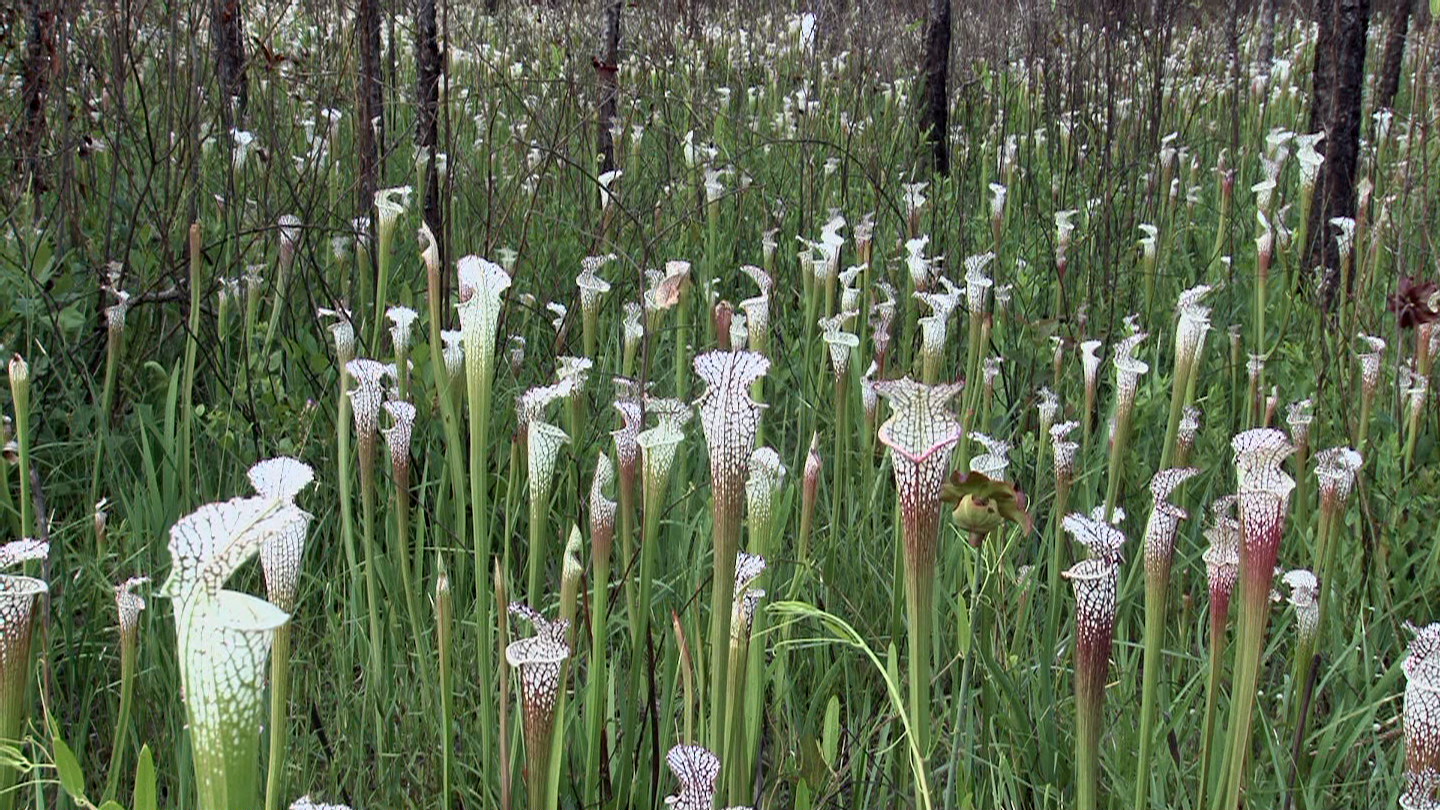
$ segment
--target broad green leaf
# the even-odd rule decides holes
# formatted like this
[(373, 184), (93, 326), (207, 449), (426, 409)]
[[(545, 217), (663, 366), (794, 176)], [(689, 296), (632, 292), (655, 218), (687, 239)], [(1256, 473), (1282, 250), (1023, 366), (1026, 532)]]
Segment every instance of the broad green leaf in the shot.
[(61, 785), (68, 795), (78, 803), (86, 804), (84, 776), (78, 759), (66, 742), (57, 735), (52, 738), (53, 754)]
[(822, 757), (827, 766), (833, 771), (835, 767), (838, 747), (840, 715), (840, 702), (838, 696), (832, 696), (827, 705), (821, 747)]
[(157, 806), (156, 789), (156, 774), (153, 755), (148, 745), (142, 747), (138, 759), (136, 770), (132, 802), (132, 810), (156, 810)]

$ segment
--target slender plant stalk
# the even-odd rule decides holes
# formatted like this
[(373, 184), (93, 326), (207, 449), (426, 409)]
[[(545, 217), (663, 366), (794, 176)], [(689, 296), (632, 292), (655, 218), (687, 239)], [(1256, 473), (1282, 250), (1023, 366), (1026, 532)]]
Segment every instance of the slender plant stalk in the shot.
[[(182, 497), (187, 504), (192, 501), (192, 469), (193, 439), (192, 426), (194, 411), (193, 396), (201, 314), (201, 300), (203, 261), (201, 246), (201, 228), (199, 223), (191, 223), (189, 235), (189, 291), (190, 295), (182, 399), (179, 461)], [(22, 487), (26, 485), (28, 474), (22, 468)]]
[(137, 656), (138, 630), (127, 632), (122, 628), (120, 653), (121, 685), (120, 701), (114, 729), (111, 753), (103, 796), (105, 801), (113, 799), (118, 792), (119, 779), (124, 763), (124, 752), (128, 748), (127, 740), (130, 730), (130, 714), (133, 706), (134, 680)]
[(381, 226), (378, 230), (376, 262), (377, 268), (373, 321), (371, 331), (371, 352), (378, 350), (384, 329), (385, 313), (387, 306), (388, 292), (393, 236), (393, 226), (388, 228)]
[[(382, 681), (385, 670), (385, 661), (379, 614), (380, 606), (378, 575), (379, 556), (375, 548), (374, 533), (376, 519), (374, 457), (374, 437), (368, 440), (362, 437), (359, 443), (360, 463), (360, 479), (362, 510), (362, 546), (369, 634), (368, 677), (369, 684), (378, 686)], [(377, 743), (383, 751), (384, 725), (377, 722), (376, 733)], [(378, 688), (373, 691), (368, 689), (378, 710), (380, 698)]]
[(1259, 653), (1268, 621), (1269, 582), (1272, 571), (1256, 573), (1242, 563), (1239, 595), (1241, 612), (1237, 634), (1238, 643), (1236, 656), (1229, 743), (1224, 773), (1224, 790), (1217, 793), (1213, 810), (1235, 810), (1239, 805), (1251, 740), (1251, 733), (1261, 657)]
[[(546, 530), (546, 520), (548, 509), (548, 498), (542, 499), (532, 497), (527, 499), (528, 505), (528, 538), (529, 542), (528, 565), (528, 584), (527, 597), (532, 604), (538, 604), (543, 594), (545, 565), (547, 558), (546, 545), (547, 541)], [(530, 470), (530, 475), (536, 475), (536, 470)]]
[(99, 498), (99, 484), (104, 454), (110, 443), (110, 416), (114, 407), (114, 397), (120, 357), (123, 351), (124, 341), (124, 326), (122, 321), (118, 328), (112, 324), (107, 331), (107, 344), (105, 374), (99, 411), (96, 415), (97, 435), (93, 460), (91, 488), (89, 494), (89, 501), (94, 504)]
[(834, 414), (834, 433), (836, 440), (832, 465), (832, 481), (831, 492), (836, 494), (831, 500), (831, 537), (838, 543), (841, 535), (842, 527), (842, 505), (845, 499), (838, 494), (846, 491), (843, 485), (848, 442), (850, 430), (847, 420), (849, 393), (849, 370), (847, 366), (846, 373), (835, 378), (833, 406)]
[[(482, 681), (493, 674), (491, 624), (489, 617), (490, 599), (486, 586), (488, 578), (481, 573), (489, 570), (491, 555), (491, 514), (489, 506), (488, 457), (488, 440), (493, 363), (480, 363), (480, 374), (468, 373), (476, 367), (467, 359), (467, 396), (469, 408), (469, 478), (472, 521), (477, 620), (480, 627), (477, 665)], [(480, 726), (481, 750), (487, 754), (492, 750), (492, 727), (489, 701), (482, 701)]]
[(626, 613), (630, 624), (632, 644), (638, 644), (639, 632), (639, 609), (637, 605), (637, 578), (636, 573), (640, 567), (640, 561), (636, 556), (634, 529), (634, 478), (621, 473), (617, 487), (619, 495), (617, 520), (624, 570), (624, 586), (626, 605)]
[(438, 652), (437, 667), (437, 687), (439, 691), (441, 762), (441, 792), (439, 805), (442, 810), (450, 810), (454, 762), (452, 689), (451, 681), (452, 631), (453, 606), (449, 578), (442, 561), (437, 557), (438, 575), (435, 590), (435, 615)]
[(1153, 771), (1154, 726), (1164, 630), (1169, 574), (1168, 569), (1163, 576), (1147, 576), (1145, 587), (1145, 613), (1142, 688), (1139, 747), (1135, 780), (1135, 797), (1132, 808), (1147, 808), (1148, 791)]
[[(729, 736), (726, 723), (731, 707), (728, 695), (728, 683), (732, 606), (734, 596), (735, 560), (738, 549), (739, 520), (743, 502), (741, 497), (724, 498), (720, 493), (728, 488), (714, 491), (714, 553), (711, 595), (711, 611), (710, 640), (711, 652), (710, 703), (710, 734), (715, 749), (724, 752), (721, 756), (722, 763), (730, 759)], [(741, 488), (729, 488), (739, 493)]]
[(266, 795), (265, 810), (278, 810), (282, 807), (284, 786), (284, 770), (288, 737), (288, 707), (290, 667), (291, 626), (288, 622), (275, 631), (271, 653), (271, 680), (270, 713), (268, 731), (269, 753), (267, 763)]
[(1212, 611), (1210, 623), (1209, 654), (1207, 673), (1205, 711), (1201, 734), (1201, 772), (1198, 785), (1196, 807), (1206, 807), (1205, 801), (1214, 780), (1217, 753), (1215, 749), (1215, 732), (1218, 702), (1227, 644), (1226, 631), (1226, 619)]
[(35, 533), (35, 511), (32, 490), (31, 463), (30, 398), (31, 384), (28, 363), (17, 353), (9, 363), (9, 375), (15, 426), (20, 484), (20, 529), (22, 538), (34, 537)]
[(349, 373), (344, 361), (339, 364), (339, 392), (336, 422), (337, 463), (340, 468), (337, 478), (337, 485), (343, 542), (351, 584), (350, 599), (353, 611), (360, 591), (360, 570), (358, 562), (351, 487), (352, 483), (350, 446), (351, 440), (352, 405), (348, 395)]
[(906, 586), (907, 636), (909, 691), (912, 731), (920, 751), (927, 756), (930, 749), (931, 707), (930, 699), (932, 626), (934, 574), (933, 563), (914, 560), (914, 555), (906, 554), (904, 562)]
[(978, 609), (983, 583), (983, 573), (982, 546), (972, 544), (973, 556), (971, 560), (968, 596), (968, 618), (961, 643), (963, 658), (960, 686), (956, 702), (957, 725), (963, 729), (960, 746), (956, 753), (963, 762), (962, 776), (964, 789), (959, 800), (967, 804), (973, 800), (974, 790), (975, 742), (973, 735), (973, 711), (971, 690), (976, 652), (975, 646), (978, 636), (976, 630)]
[(601, 752), (605, 725), (608, 676), (607, 651), (607, 631), (610, 571), (610, 549), (608, 541), (603, 548), (595, 548), (593, 562), (594, 574), (590, 632), (591, 656), (586, 702), (587, 750), (585, 776), (585, 796), (589, 806), (597, 806), (600, 800), (600, 785), (603, 778)]
[(424, 645), (425, 636), (422, 631), (417, 589), (413, 577), (415, 569), (411, 551), (412, 536), (411, 529), (411, 504), (408, 459), (402, 472), (397, 469), (395, 483), (395, 522), (396, 532), (393, 544), (395, 563), (400, 569), (401, 583), (407, 614), (411, 628), (412, 644)]

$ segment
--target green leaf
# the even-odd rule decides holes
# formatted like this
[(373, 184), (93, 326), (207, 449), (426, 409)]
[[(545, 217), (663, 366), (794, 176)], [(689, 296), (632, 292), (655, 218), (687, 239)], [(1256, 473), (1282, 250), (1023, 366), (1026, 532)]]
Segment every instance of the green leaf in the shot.
[(125, 810), (124, 806), (113, 800), (111, 800), (102, 804), (97, 810)]
[(795, 791), (795, 810), (811, 810), (812, 804), (811, 791), (807, 783), (803, 780), (797, 783)]
[(822, 736), (821, 751), (824, 762), (833, 771), (835, 767), (838, 748), (840, 717), (840, 702), (838, 696), (832, 696), (827, 705)]
[(137, 763), (132, 803), (133, 810), (156, 810), (157, 806), (156, 793), (156, 774), (153, 755), (148, 745), (142, 747)]
[[(964, 595), (958, 595), (955, 620), (959, 640), (959, 654), (962, 659), (968, 656), (971, 636), (969, 631), (970, 619), (970, 612), (967, 600)], [(978, 559), (975, 564), (979, 564)]]
[(65, 741), (55, 734), (52, 738), (53, 754), (61, 785), (68, 795), (78, 803), (86, 804), (84, 776), (78, 759)]

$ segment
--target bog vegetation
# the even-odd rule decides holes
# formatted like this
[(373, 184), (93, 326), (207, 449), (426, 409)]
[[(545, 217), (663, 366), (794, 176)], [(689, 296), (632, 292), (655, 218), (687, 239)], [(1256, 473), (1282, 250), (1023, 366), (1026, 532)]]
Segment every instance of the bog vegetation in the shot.
[(0, 505), (0, 809), (559, 808), (1436, 808), (1440, 777), (1440, 478), (1431, 387), (1440, 339), (1436, 260), (1435, 23), (1409, 5), (1327, 0), (1309, 17), (1278, 3), (1020, 4), (1010, 9), (823, 8), (417, 3), (85, 4), (29, 0), (7, 35), (0, 337), (8, 363)]

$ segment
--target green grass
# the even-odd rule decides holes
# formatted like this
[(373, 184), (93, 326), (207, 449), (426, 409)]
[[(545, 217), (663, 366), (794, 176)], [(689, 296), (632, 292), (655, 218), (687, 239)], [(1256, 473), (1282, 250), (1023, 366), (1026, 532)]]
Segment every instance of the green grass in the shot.
[[(455, 260), (469, 253), (508, 265), (488, 410), (472, 422), (464, 389), (438, 380), (437, 340), (415, 340), (409, 386), (416, 408), (409, 523), (398, 522), (390, 465), (375, 459), (374, 553), (357, 558), (339, 499), (357, 499), (353, 437), (330, 336), (315, 308), (345, 305), (356, 317), (357, 356), (394, 361), (376, 312), (406, 303), (430, 326), (417, 194), (396, 228), (381, 302), (373, 272), (330, 249), (360, 212), (352, 134), (355, 51), (348, 27), (304, 5), (248, 24), (287, 64), (252, 63), (246, 125), (265, 152), (234, 166), (205, 46), (183, 44), (210, 24), (193, 9), (148, 10), (146, 45), (117, 67), (101, 19), (86, 12), (71, 47), (100, 67), (73, 75), (74, 129), (106, 145), (73, 160), (75, 188), (0, 192), (0, 345), (30, 362), (28, 457), (46, 502), (52, 588), (22, 754), (52, 763), (49, 719), (78, 759), (91, 797), (111, 781), (112, 739), (133, 764), (149, 746), (161, 808), (196, 807), (170, 604), (154, 597), (141, 618), (129, 728), (116, 735), (120, 662), (111, 586), (135, 574), (165, 578), (167, 528), (202, 504), (246, 493), (245, 470), (258, 459), (291, 454), (316, 468), (316, 484), (299, 499), (313, 521), (292, 626), (286, 794), (371, 808), (519, 807), (528, 781), (513, 682), (501, 712), (504, 618), (491, 577), (549, 617), (560, 605), (562, 528), (588, 525), (588, 483), (620, 420), (612, 406), (623, 361), (622, 304), (641, 301), (647, 271), (679, 258), (694, 263), (690, 286), (641, 343), (635, 369), (657, 398), (702, 392), (688, 359), (717, 347), (713, 304), (756, 294), (741, 265), (761, 265), (774, 276), (761, 438), (789, 468), (774, 501), (768, 571), (745, 686), (760, 706), (731, 714), (748, 726), (728, 747), (760, 761), (724, 764), (727, 803), (777, 807), (1070, 807), (1073, 800), (1072, 592), (1049, 571), (1081, 556), (1058, 532), (1048, 436), (1037, 434), (1036, 390), (1056, 386), (1063, 420), (1083, 418), (1079, 341), (1104, 340), (1095, 431), (1079, 461), (1067, 509), (1084, 512), (1111, 499), (1128, 513), (1114, 649), (1100, 740), (1099, 807), (1122, 808), (1135, 793), (1144, 616), (1140, 540), (1151, 500), (1145, 485), (1169, 452), (1176, 295), (1209, 282), (1212, 327), (1188, 387), (1205, 418), (1189, 464), (1203, 470), (1174, 499), (1193, 516), (1181, 524), (1163, 629), (1149, 794), (1151, 807), (1196, 808), (1208, 660), (1208, 610), (1203, 552), (1209, 502), (1235, 489), (1229, 437), (1249, 425), (1245, 355), (1262, 350), (1280, 403), (1315, 400), (1309, 452), (1366, 438), (1366, 463), (1335, 542), (1331, 598), (1301, 762), (1293, 761), (1293, 613), (1273, 607), (1262, 661), (1245, 806), (1390, 807), (1401, 789), (1404, 622), (1430, 623), (1440, 579), (1433, 515), (1440, 504), (1436, 409), (1409, 427), (1395, 368), (1416, 346), (1383, 305), (1402, 271), (1434, 280), (1431, 140), (1403, 141), (1421, 37), (1413, 38), (1388, 139), (1363, 148), (1360, 175), (1375, 184), (1348, 305), (1324, 312), (1296, 245), (1279, 242), (1265, 296), (1255, 290), (1255, 195), (1268, 130), (1307, 130), (1310, 41), (1283, 25), (1276, 49), (1294, 65), (1273, 96), (1225, 91), (1223, 25), (1177, 29), (1161, 104), (1152, 106), (1153, 61), (1146, 45), (1046, 14), (1045, 61), (999, 59), (1007, 34), (982, 41), (969, 14), (957, 44), (952, 177), (929, 177), (916, 131), (918, 29), (899, 18), (843, 23), (815, 54), (801, 49), (785, 15), (708, 11), (695, 31), (646, 7), (625, 8), (615, 209), (599, 211), (589, 14), (516, 8), (492, 19), (461, 5), (444, 6), (452, 51), (442, 127), (448, 264), (440, 268), (442, 327), (458, 328)], [(1003, 356), (992, 401), (976, 382), (953, 406), (971, 430), (1011, 442), (1010, 476), (1028, 494), (1034, 532), (1002, 527), (976, 553), (945, 517), (937, 557), (927, 757), (912, 736), (892, 466), (868, 427), (858, 381), (875, 354), (866, 312), (881, 295), (864, 287), (849, 380), (837, 386), (817, 319), (839, 312), (841, 296), (803, 283), (797, 236), (817, 241), (833, 207), (847, 218), (839, 269), (858, 263), (854, 225), (874, 212), (869, 280), (896, 288), (895, 338), (883, 377), (922, 376), (918, 303), (904, 261), (909, 216), (901, 183), (928, 180), (918, 225), (939, 272), (964, 287), (964, 257), (994, 250), (989, 183), (1008, 184), (1003, 234), (989, 274), (1012, 295), (982, 323), (957, 306), (937, 372), (946, 381)], [(558, 752), (558, 804), (650, 808), (675, 789), (663, 753), (709, 739), (711, 601), (713, 557), (710, 479), (699, 420), (691, 420), (667, 485), (617, 523), (602, 677), (592, 682), (588, 536)], [(584, 353), (577, 277), (584, 257), (609, 253), (592, 361), (547, 500), (527, 509), (524, 444), (515, 453), (517, 395), (555, 380), (558, 356)], [(412, 22), (397, 16), (383, 187), (415, 182)], [(266, 286), (250, 328), (217, 328), (221, 282), (256, 264), (275, 278), (282, 213), (305, 224), (283, 301)], [(1111, 471), (1104, 421), (1114, 405), (1112, 354), (1131, 312), (1148, 333), (1128, 442)], [(99, 267), (115, 259), (133, 296), (112, 390), (108, 384)], [(1312, 568), (1319, 512), (1312, 478), (1281, 542), (1280, 565)], [(1356, 331), (1388, 340), (1379, 392), (1362, 431)], [(701, 170), (686, 163), (686, 133), (731, 171), (719, 200), (705, 205)], [(0, 512), (7, 538), (31, 520), (18, 466), (6, 466)], [(801, 474), (815, 432), (824, 471), (803, 556)], [(328, 106), (345, 112), (322, 162), (305, 164), (307, 122)], [(52, 767), (23, 778), (16, 805), (68, 807)], [(428, 602), (443, 571), (450, 589), (443, 679)], [(1054, 213), (1079, 208), (1063, 286), (1056, 278)], [(1160, 136), (1176, 131), (1178, 200), (1156, 182)], [(1294, 155), (1281, 172), (1273, 212), (1301, 201)], [(1223, 150), (1237, 174), (1233, 210), (1223, 213), (1215, 166)], [(94, 540), (92, 480), (111, 504), (104, 550)], [(1140, 223), (1159, 227), (1156, 265), (1142, 261)], [(228, 587), (263, 594), (259, 565), (250, 565)], [(1247, 19), (1241, 33), (1246, 88), (1258, 36)], [(374, 588), (379, 649), (373, 651), (363, 578)], [(1052, 336), (1066, 341), (1062, 376), (1051, 379)], [(1231, 664), (1225, 664), (1218, 716), (1229, 717)], [(549, 536), (547, 557), (531, 561), (527, 537)], [(586, 774), (600, 723), (601, 774)], [(192, 211), (202, 263), (188, 264)], [(511, 335), (524, 338), (524, 361), (511, 364)], [(128, 765), (115, 795), (131, 806)], [(547, 302), (569, 307), (556, 330)], [(19, 121), (18, 93), (0, 112)], [(125, 93), (104, 84), (119, 66)], [(1242, 326), (1238, 356), (1225, 332)]]

